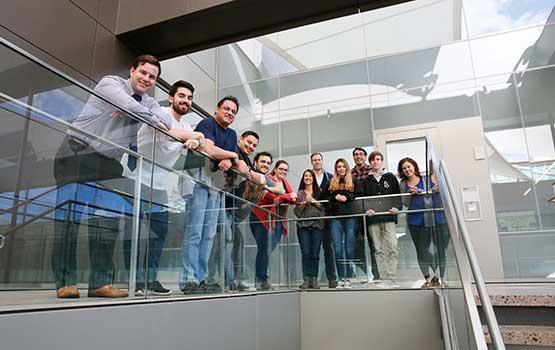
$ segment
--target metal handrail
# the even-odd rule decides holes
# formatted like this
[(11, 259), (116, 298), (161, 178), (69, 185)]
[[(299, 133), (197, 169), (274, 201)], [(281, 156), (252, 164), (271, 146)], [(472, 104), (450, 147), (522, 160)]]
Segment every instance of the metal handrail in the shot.
[[(478, 260), (471, 241), (461, 208), (457, 201), (451, 178), (448, 172), (444, 160), (438, 161), (431, 138), (426, 136), (427, 155), (431, 157), (429, 160), (432, 165), (430, 171), (443, 176), (437, 176), (439, 181), (443, 180), (446, 187), (447, 191), (440, 191), (444, 200), (444, 204), (454, 211), (455, 221), (451, 223), (455, 226), (450, 231), (456, 258), (463, 286), (463, 291), (467, 305), (470, 320), (477, 346), (482, 349), (487, 349), (482, 327), (471, 285), (464, 277), (472, 277), (467, 275), (467, 269), (458, 253), (465, 253), (470, 265), (470, 272), (476, 283), (479, 296), (482, 302), (484, 312), (494, 347), (497, 350), (504, 350), (505, 348), (499, 327), (485, 284), (482, 273), (479, 267)], [(463, 242), (464, 252), (461, 251), (459, 243), (460, 239)], [(455, 236), (455, 232), (459, 232), (459, 236)]]
[[(414, 194), (408, 193), (389, 194), (385, 195), (365, 196), (357, 197), (353, 200), (359, 200), (378, 199), (385, 198), (402, 197), (406, 197), (424, 195), (432, 195), (435, 193), (432, 191), (425, 191)], [(280, 206), (287, 206), (301, 204), (307, 204), (307, 202), (298, 202), (296, 203), (280, 203)], [(329, 200), (318, 200), (310, 203), (317, 203), (322, 204), (329, 203)], [(266, 205), (259, 206), (262, 207), (274, 207), (274, 204), (270, 204)]]
[[(50, 114), (36, 107), (28, 105), (10, 96), (0, 92), (0, 98), (15, 104), (20, 107), (28, 109), (35, 113), (45, 117), (58, 123), (77, 133), (82, 134), (92, 139), (103, 142), (137, 158), (143, 158), (148, 162), (160, 168), (173, 173), (176, 173), (180, 176), (185, 176), (181, 173), (178, 173), (173, 169), (155, 162), (152, 158), (126, 148), (111, 141), (89, 132), (88, 131), (77, 128), (70, 123), (64, 120)], [(209, 188), (225, 194), (233, 197), (233, 195), (219, 188), (209, 185), (204, 182), (189, 175), (188, 178)], [(33, 120), (33, 121), (46, 127), (56, 130), (56, 128), (39, 120)], [(211, 159), (208, 155), (203, 152), (194, 150), (206, 157)], [(258, 207), (255, 203), (249, 202), (251, 204)], [(243, 175), (235, 171), (237, 173), (241, 176)], [(265, 210), (267, 209), (261, 208), (261, 209)]]
[(486, 286), (471, 239), (465, 223), (463, 220), (463, 212), (459, 204), (456, 199), (455, 192), (445, 163), (442, 159), (439, 164), (440, 171), (443, 175), (449, 194), (453, 208), (455, 211), (455, 215), (460, 232), (460, 236), (466, 253), (484, 313), (494, 348), (498, 350), (504, 350), (505, 347), (499, 326), (491, 302)]

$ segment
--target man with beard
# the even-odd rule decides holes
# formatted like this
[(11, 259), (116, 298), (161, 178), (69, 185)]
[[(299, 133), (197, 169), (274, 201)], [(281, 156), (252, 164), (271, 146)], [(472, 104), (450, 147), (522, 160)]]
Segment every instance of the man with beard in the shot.
[[(168, 194), (172, 189), (168, 187), (168, 177), (171, 173), (157, 165), (153, 168), (149, 162), (144, 162), (141, 177), (142, 186), (141, 197), (147, 199), (152, 199), (152, 203), (142, 203), (141, 213), (146, 213), (150, 222), (150, 233), (148, 243), (148, 257), (145, 253), (144, 264), (139, 263), (141, 254), (137, 254), (136, 296), (144, 296), (145, 290), (151, 295), (170, 295), (171, 291), (163, 287), (157, 278), (158, 265), (168, 230), (169, 214), (167, 210)], [(147, 125), (143, 125), (138, 132), (138, 152), (149, 155), (154, 151), (155, 162), (168, 168), (172, 168), (180, 156), (183, 147), (197, 149), (203, 146), (205, 141), (202, 133), (194, 132), (191, 126), (184, 120), (183, 116), (190, 111), (193, 100), (194, 87), (187, 81), (179, 80), (171, 86), (168, 99), (169, 106), (161, 109), (171, 117), (172, 123), (169, 133), (181, 140), (185, 141), (185, 146), (177, 140), (155, 130)], [(131, 243), (130, 237), (132, 225), (131, 220), (127, 220), (125, 226), (124, 253), (126, 268), (129, 270)], [(122, 163), (125, 169), (126, 160), (122, 158)]]

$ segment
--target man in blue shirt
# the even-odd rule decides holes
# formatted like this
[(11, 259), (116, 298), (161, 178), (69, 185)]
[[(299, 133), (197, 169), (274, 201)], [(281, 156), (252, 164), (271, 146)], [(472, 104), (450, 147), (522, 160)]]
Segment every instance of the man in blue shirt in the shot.
[[(194, 189), (188, 217), (188, 221), (182, 246), (182, 269), (179, 276), (179, 287), (185, 294), (200, 293), (206, 291), (206, 280), (208, 276), (208, 263), (220, 215), (222, 200), (222, 192), (216, 189), (224, 188), (225, 182), (224, 172), (234, 168), (244, 175), (259, 182), (264, 182), (263, 177), (260, 178), (248, 168), (245, 162), (239, 158), (239, 151), (237, 147), (237, 133), (229, 127), (234, 121), (239, 108), (239, 101), (234, 96), (226, 96), (218, 102), (214, 117), (204, 119), (196, 126), (195, 131), (200, 132), (205, 136), (206, 144), (203, 150), (213, 160), (206, 160), (196, 169), (188, 171), (191, 175), (203, 182), (196, 183)], [(188, 157), (195, 157), (191, 153)]]

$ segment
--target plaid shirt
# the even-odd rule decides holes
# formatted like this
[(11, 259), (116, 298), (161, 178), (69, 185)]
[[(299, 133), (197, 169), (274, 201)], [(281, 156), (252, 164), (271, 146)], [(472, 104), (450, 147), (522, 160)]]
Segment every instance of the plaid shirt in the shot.
[(370, 175), (371, 169), (370, 165), (366, 164), (364, 166), (359, 169), (358, 169), (355, 167), (351, 169), (351, 174), (354, 179), (359, 180), (359, 181), (364, 179)]

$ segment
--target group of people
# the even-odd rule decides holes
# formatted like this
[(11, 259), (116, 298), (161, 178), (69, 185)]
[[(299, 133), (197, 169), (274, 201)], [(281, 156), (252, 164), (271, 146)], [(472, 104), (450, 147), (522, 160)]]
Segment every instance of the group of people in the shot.
[[(157, 280), (158, 266), (168, 230), (168, 168), (175, 168), (184, 148), (188, 150), (182, 170), (196, 180), (191, 193), (185, 194), (187, 210), (181, 250), (181, 265), (178, 284), (184, 294), (204, 293), (222, 288), (241, 290), (246, 288), (242, 280), (244, 233), (241, 223), (247, 220), (258, 249), (255, 264), (255, 287), (259, 290), (271, 289), (268, 277), (269, 255), (287, 233), (286, 216), (289, 205), (294, 205), (294, 213), (298, 217), (297, 232), (301, 249), (304, 281), (301, 288), (318, 288), (318, 259), (323, 245), (329, 288), (351, 288), (356, 233), (361, 231), (360, 213), (367, 215), (368, 239), (377, 270), (374, 274), (384, 285), (395, 286), (398, 253), (395, 227), (398, 212), (404, 204), (410, 209), (421, 209), (430, 205), (428, 198), (438, 206), (439, 196), (412, 196), (408, 197), (390, 196), (404, 192), (417, 195), (429, 187), (437, 189), (436, 180), (421, 175), (415, 161), (407, 157), (399, 163), (400, 184), (394, 175), (382, 168), (383, 154), (371, 152), (366, 165), (366, 151), (360, 147), (353, 151), (355, 167), (351, 169), (345, 159), (336, 160), (333, 174), (324, 171), (322, 153), (314, 153), (310, 156), (312, 167), (304, 171), (297, 192), (288, 181), (289, 163), (278, 159), (273, 167), (273, 155), (264, 151), (254, 154), (261, 138), (255, 131), (245, 131), (240, 136), (231, 128), (239, 109), (239, 101), (234, 96), (226, 96), (217, 103), (214, 115), (199, 122), (194, 129), (182, 117), (191, 110), (195, 88), (191, 83), (181, 80), (174, 82), (169, 92), (168, 107), (163, 107), (145, 92), (153, 87), (161, 72), (160, 62), (151, 55), (141, 55), (132, 63), (127, 80), (117, 76), (107, 76), (101, 79), (81, 112), (72, 123), (75, 128), (68, 130), (54, 161), (54, 174), (57, 184), (56, 217), (52, 264), (58, 298), (79, 298), (76, 249), (82, 216), (87, 219), (90, 266), (88, 296), (114, 298), (127, 296), (128, 292), (113, 285), (114, 275), (113, 251), (119, 233), (120, 219), (124, 215), (124, 262), (129, 271), (137, 237), (132, 237), (143, 217), (150, 220), (146, 254), (136, 254), (136, 295), (152, 294), (165, 295), (172, 293)], [(428, 287), (438, 282), (436, 271), (444, 269), (444, 252), (449, 234), (436, 244), (439, 260), (430, 254), (431, 227), (445, 225), (445, 217), (438, 211), (432, 221), (423, 213), (408, 214), (407, 220), (418, 254), (418, 260)], [(141, 198), (149, 198), (148, 202), (138, 201), (139, 222), (131, 219), (138, 200), (127, 194), (136, 193), (139, 183)], [(220, 286), (215, 278), (223, 254), (225, 286)], [(143, 123), (125, 113), (117, 105), (143, 118)], [(152, 155), (158, 166), (153, 166), (148, 160)], [(231, 194), (224, 197), (220, 188)], [(334, 216), (329, 220), (323, 220), (322, 216)], [(214, 239), (219, 232), (224, 239)]]
[[(325, 266), (330, 288), (352, 288), (351, 280), (354, 276), (357, 243), (363, 247), (358, 251), (364, 251), (364, 232), (368, 232), (370, 264), (376, 267), (372, 273), (377, 287), (397, 288), (398, 244), (396, 228), (399, 211), (405, 206), (407, 210), (407, 225), (416, 249), (419, 266), (425, 279), (423, 287), (437, 287), (445, 271), (445, 253), (449, 240), (449, 233), (439, 194), (439, 188), (435, 177), (421, 175), (418, 165), (413, 158), (405, 158), (400, 161), (397, 170), (401, 181), (391, 172), (387, 172), (383, 166), (383, 154), (376, 150), (368, 155), (365, 149), (358, 147), (352, 151), (355, 167), (349, 168), (348, 160), (341, 158), (335, 161), (333, 175), (322, 170), (323, 157), (321, 153), (312, 153), (311, 158), (312, 168), (303, 172), (297, 195), (298, 202), (295, 207), (295, 213), (298, 218), (297, 232), (302, 254), (304, 280), (301, 289), (320, 288), (317, 281), (320, 250), (320, 245), (324, 247)], [(436, 254), (431, 253), (432, 242), (435, 247)], [(332, 272), (335, 268), (337, 276)], [(326, 244), (327, 239), (332, 244)], [(359, 260), (365, 260), (363, 255)]]

